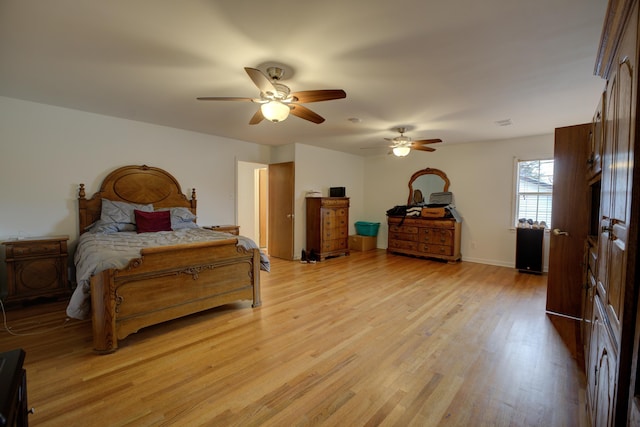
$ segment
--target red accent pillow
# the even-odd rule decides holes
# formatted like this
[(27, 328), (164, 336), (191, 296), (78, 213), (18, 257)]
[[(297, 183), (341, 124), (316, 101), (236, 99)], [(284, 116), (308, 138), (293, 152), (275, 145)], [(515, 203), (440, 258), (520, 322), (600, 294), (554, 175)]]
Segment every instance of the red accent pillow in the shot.
[(170, 211), (164, 211), (146, 212), (138, 210), (134, 210), (137, 228), (137, 233), (165, 231), (170, 231), (172, 230), (171, 226)]

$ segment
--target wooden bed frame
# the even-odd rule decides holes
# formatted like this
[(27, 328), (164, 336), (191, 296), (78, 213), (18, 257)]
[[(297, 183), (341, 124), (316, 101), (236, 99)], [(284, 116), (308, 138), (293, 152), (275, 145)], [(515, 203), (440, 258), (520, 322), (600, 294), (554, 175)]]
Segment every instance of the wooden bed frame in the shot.
[[(141, 328), (240, 300), (252, 300), (252, 307), (260, 306), (260, 253), (258, 249), (246, 250), (237, 245), (237, 238), (221, 240), (142, 249), (140, 258), (134, 259), (124, 269), (109, 269), (91, 277), (91, 297), (94, 349), (100, 353), (108, 353), (117, 350), (118, 341)], [(152, 203), (154, 208), (187, 207), (196, 215), (197, 200), (193, 188), (191, 201), (183, 194), (179, 184), (172, 175), (161, 169), (144, 165), (121, 167), (108, 175), (104, 180), (99, 191), (86, 200), (84, 184), (80, 184), (78, 201), (80, 234), (84, 233), (85, 229), (100, 218), (102, 199), (144, 204)]]

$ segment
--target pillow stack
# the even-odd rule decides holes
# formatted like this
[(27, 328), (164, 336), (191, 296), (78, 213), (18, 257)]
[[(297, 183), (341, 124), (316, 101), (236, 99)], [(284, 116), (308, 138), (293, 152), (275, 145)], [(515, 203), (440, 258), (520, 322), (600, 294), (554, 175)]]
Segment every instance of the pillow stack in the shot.
[(138, 204), (102, 199), (101, 218), (86, 229), (93, 233), (112, 233), (130, 231), (136, 231), (140, 233), (178, 230), (188, 228), (197, 228), (196, 217), (187, 207), (180, 207), (162, 208), (156, 211), (152, 204)]

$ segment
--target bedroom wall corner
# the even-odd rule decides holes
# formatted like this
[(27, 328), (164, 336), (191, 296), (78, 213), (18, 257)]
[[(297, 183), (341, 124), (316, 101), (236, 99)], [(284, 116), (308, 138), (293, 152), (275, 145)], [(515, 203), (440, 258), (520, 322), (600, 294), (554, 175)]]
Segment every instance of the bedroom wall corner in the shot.
[(413, 173), (428, 167), (443, 170), (450, 180), (454, 201), (458, 211), (463, 218), (462, 229), (462, 260), (495, 265), (515, 267), (515, 234), (511, 223), (513, 190), (513, 157), (528, 158), (553, 158), (554, 137), (553, 133), (535, 136), (491, 141), (452, 144), (440, 143), (432, 153), (413, 152), (405, 158), (384, 155), (366, 158), (365, 167), (365, 210), (372, 216), (370, 221), (381, 222), (378, 238), (378, 248), (387, 248), (388, 229), (386, 223), (386, 210), (396, 205), (406, 204), (408, 199), (408, 182)]
[(350, 154), (303, 144), (295, 144), (296, 181), (295, 186), (295, 216), (296, 220), (294, 230), (295, 236), (294, 255), (299, 256), (306, 243), (306, 192), (312, 190), (319, 190), (323, 196), (329, 197), (329, 187), (346, 187), (346, 196), (350, 198), (349, 219), (349, 234), (355, 234), (355, 222), (362, 219), (365, 215), (364, 210), (364, 158)]
[(196, 187), (198, 202), (198, 224), (232, 224), (235, 220), (236, 160), (268, 164), (271, 153), (270, 148), (257, 144), (156, 125), (4, 97), (0, 97), (0, 197), (3, 202), (3, 211), (0, 220), (0, 241), (20, 234), (26, 236), (69, 235), (70, 264), (78, 235), (77, 202), (78, 184), (85, 183), (87, 196), (93, 194), (104, 177), (118, 167), (134, 164), (160, 167), (170, 172), (179, 182), (185, 194), (190, 195), (192, 188)]

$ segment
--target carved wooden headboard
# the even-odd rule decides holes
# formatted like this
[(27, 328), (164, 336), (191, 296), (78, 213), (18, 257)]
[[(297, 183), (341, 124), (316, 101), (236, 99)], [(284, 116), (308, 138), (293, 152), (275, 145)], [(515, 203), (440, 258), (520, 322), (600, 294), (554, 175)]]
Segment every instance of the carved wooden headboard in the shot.
[(153, 167), (132, 165), (119, 168), (110, 173), (103, 181), (99, 191), (94, 194), (90, 199), (86, 199), (84, 184), (80, 184), (78, 198), (79, 220), (79, 230), (80, 234), (84, 233), (87, 227), (99, 219), (101, 215), (102, 199), (142, 204), (153, 204), (154, 208), (185, 207), (190, 209), (195, 216), (197, 203), (195, 189), (192, 189), (191, 201), (183, 194), (179, 183), (171, 174), (162, 169)]

